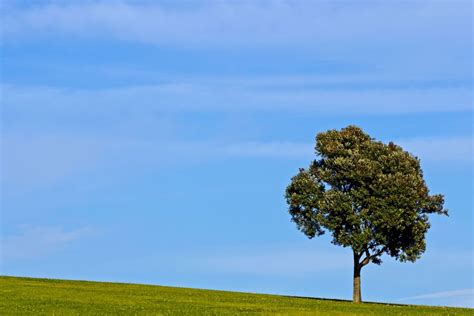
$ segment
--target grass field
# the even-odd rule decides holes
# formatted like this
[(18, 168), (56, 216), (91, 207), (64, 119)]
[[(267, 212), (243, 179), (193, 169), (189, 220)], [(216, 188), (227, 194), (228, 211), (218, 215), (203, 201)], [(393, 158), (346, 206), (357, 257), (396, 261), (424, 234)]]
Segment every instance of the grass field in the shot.
[(259, 315), (431, 315), (474, 315), (474, 309), (469, 309), (402, 305), (375, 304), (371, 303), (355, 304), (345, 301), (328, 300), (267, 295), (158, 286), (131, 284), (109, 283), (25, 278), (2, 276), (0, 280), (0, 315), (86, 315), (146, 314), (159, 315), (232, 315), (236, 314)]

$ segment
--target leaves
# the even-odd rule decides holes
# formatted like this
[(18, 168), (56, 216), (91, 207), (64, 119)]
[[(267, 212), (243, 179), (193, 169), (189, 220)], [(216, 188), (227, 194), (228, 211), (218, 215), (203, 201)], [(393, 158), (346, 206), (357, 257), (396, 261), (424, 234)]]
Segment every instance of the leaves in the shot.
[(385, 144), (375, 140), (354, 125), (339, 130), (331, 130), (317, 135), (315, 150), (320, 159), (313, 161), (307, 170), (302, 168), (286, 189), (286, 198), (292, 219), (300, 230), (310, 238), (321, 235), (326, 231), (332, 234), (334, 244), (352, 248), (358, 255), (366, 254), (367, 262), (381, 263), (380, 256), (385, 253), (401, 261), (416, 261), (425, 250), (425, 235), (430, 226), (427, 214), (437, 213), (447, 215), (447, 210), (443, 209), (444, 199), (442, 195), (430, 195), (425, 183), (418, 158), (412, 155), (393, 143)]

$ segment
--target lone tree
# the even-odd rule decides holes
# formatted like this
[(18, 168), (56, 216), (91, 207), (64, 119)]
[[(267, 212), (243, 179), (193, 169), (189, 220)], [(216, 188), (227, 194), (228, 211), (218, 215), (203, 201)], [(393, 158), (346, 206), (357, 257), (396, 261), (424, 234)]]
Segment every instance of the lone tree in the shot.
[(424, 181), (419, 159), (393, 143), (385, 144), (372, 138), (356, 126), (349, 126), (340, 130), (331, 130), (317, 135), (315, 150), (320, 159), (314, 160), (307, 170), (302, 167), (286, 189), (286, 197), (292, 219), (300, 230), (309, 238), (322, 235), (327, 231), (331, 233), (333, 244), (352, 248), (354, 264), (353, 287), (353, 302), (361, 302), (360, 273), (362, 268), (371, 262), (378, 265), (382, 263), (381, 256), (385, 253), (402, 262), (417, 260), (426, 249), (425, 234), (429, 228), (428, 214), (434, 213), (447, 215), (447, 210), (443, 208), (444, 200), (443, 195), (429, 195), (429, 191)]

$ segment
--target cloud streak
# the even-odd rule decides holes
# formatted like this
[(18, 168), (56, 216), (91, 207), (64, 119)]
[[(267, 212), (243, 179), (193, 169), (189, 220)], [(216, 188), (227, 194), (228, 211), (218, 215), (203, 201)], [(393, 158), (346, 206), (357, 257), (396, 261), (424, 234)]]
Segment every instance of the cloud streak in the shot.
[(421, 159), (421, 161), (431, 161), (438, 162), (443, 161), (466, 162), (473, 162), (473, 139), (469, 137), (458, 137), (456, 138), (417, 138), (401, 140), (398, 143), (406, 150), (413, 153)]
[(335, 40), (350, 42), (371, 41), (375, 38), (385, 42), (405, 40), (427, 39), (436, 40), (447, 37), (455, 41), (460, 34), (467, 34), (469, 27), (469, 2), (409, 2), (402, 6), (396, 4), (375, 2), (357, 5), (325, 1), (311, 2), (283, 1), (261, 2), (228, 2), (208, 1), (197, 4), (166, 6), (154, 3), (131, 4), (133, 2), (101, 2), (78, 4), (49, 4), (18, 8), (12, 5), (8, 7), (3, 17), (4, 32), (7, 37), (19, 37), (56, 34), (65, 34), (83, 37), (110, 37), (122, 40), (159, 44), (178, 44), (183, 46), (196, 45), (239, 45), (284, 44), (323, 45)]
[[(298, 277), (303, 277), (327, 271), (347, 270), (352, 267), (351, 258), (345, 250), (329, 251), (302, 244), (290, 246), (286, 245), (268, 244), (266, 245), (251, 245), (237, 247), (233, 246), (222, 248), (218, 247), (211, 249), (204, 247), (198, 251), (190, 249), (186, 250), (175, 249), (171, 252), (162, 252), (158, 255), (145, 256), (120, 260), (127, 267), (153, 262), (153, 267), (159, 266), (163, 271), (179, 269), (184, 274), (197, 271), (208, 274), (251, 276)], [(177, 260), (177, 258), (186, 258), (186, 260)], [(113, 266), (114, 262), (109, 264)]]
[(193, 260), (193, 265), (211, 271), (222, 273), (227, 273), (248, 275), (288, 277), (300, 277), (319, 272), (326, 271), (346, 269), (351, 267), (351, 263), (346, 254), (340, 253), (323, 253), (315, 251), (311, 249), (260, 249), (259, 251), (251, 252), (234, 251), (233, 253), (228, 253), (210, 254), (207, 256)]
[(46, 112), (89, 113), (106, 111), (112, 114), (150, 112), (167, 113), (184, 112), (249, 112), (256, 111), (316, 113), (328, 115), (339, 114), (387, 114), (472, 111), (472, 90), (468, 87), (448, 87), (436, 89), (369, 89), (361, 90), (348, 88), (341, 90), (322, 89), (307, 87), (292, 87), (285, 89), (273, 88), (269, 89), (258, 85), (241, 85), (237, 82), (218, 83), (214, 82), (189, 82), (183, 81), (164, 84), (96, 90), (66, 89), (50, 87), (34, 87), (7, 85), (2, 86), (5, 114), (13, 113)]
[(441, 298), (446, 298), (464, 296), (468, 296), (473, 298), (474, 300), (474, 289), (463, 289), (461, 290), (445, 291), (426, 294), (408, 297), (402, 298), (399, 300), (417, 300), (422, 299)]
[[(327, 63), (338, 66), (341, 71), (373, 70), (383, 73), (401, 74), (405, 78), (412, 73), (424, 79), (433, 77), (469, 80), (472, 76), (468, 70), (472, 68), (471, 1), (411, 1), (402, 3), (373, 1), (356, 3), (325, 1), (248, 1), (228, 2), (216, 1), (168, 3), (125, 1), (90, 1), (75, 3), (45, 1), (31, 5), (6, 5), (2, 12), (3, 42), (6, 47), (12, 43), (36, 43), (40, 40), (50, 43), (68, 43), (68, 39), (73, 39), (74, 43), (83, 42), (87, 46), (91, 40), (99, 40), (101, 44), (113, 42), (131, 42), (174, 49), (180, 52), (204, 52), (213, 54), (224, 63), (215, 66), (222, 70), (228, 66), (236, 71), (231, 51), (238, 51), (245, 61), (256, 57), (259, 64), (267, 64), (277, 56), (281, 56), (295, 64), (301, 58), (306, 61), (298, 69), (321, 69), (314, 63)], [(285, 61), (277, 61), (272, 69), (281, 72), (285, 71)], [(195, 61), (207, 65), (209, 61)], [(90, 64), (81, 65), (81, 71)], [(258, 64), (253, 69), (263, 69)], [(295, 71), (294, 67), (285, 72)], [(187, 65), (188, 57), (183, 62)]]
[(19, 231), (14, 234), (4, 236), (4, 235), (1, 236), (2, 252), (1, 254), (2, 260), (9, 261), (33, 259), (46, 256), (62, 249), (75, 241), (91, 234), (91, 229), (87, 227), (77, 228), (79, 229), (67, 230), (58, 226), (21, 226)]
[[(89, 177), (107, 170), (131, 170), (137, 172), (143, 168), (154, 169), (166, 168), (183, 162), (195, 164), (205, 161), (216, 161), (228, 159), (296, 159), (309, 161), (314, 158), (314, 144), (305, 142), (273, 141), (240, 141), (224, 142), (216, 140), (200, 141), (187, 141), (158, 139), (152, 140), (133, 138), (95, 137), (65, 135), (59, 136), (45, 134), (27, 137), (13, 134), (5, 134), (2, 140), (2, 194), (25, 192), (51, 186), (74, 178)], [(465, 137), (451, 138), (424, 138), (406, 139), (395, 142), (419, 157), (422, 163), (431, 162), (435, 163), (450, 161), (465, 164), (471, 164), (473, 139)]]
[(469, 289), (465, 289), (446, 291), (437, 292), (407, 297), (399, 299), (399, 301), (410, 301), (414, 302), (419, 301), (428, 302), (432, 304), (435, 302), (439, 305), (453, 306), (466, 307), (474, 307), (474, 287)]

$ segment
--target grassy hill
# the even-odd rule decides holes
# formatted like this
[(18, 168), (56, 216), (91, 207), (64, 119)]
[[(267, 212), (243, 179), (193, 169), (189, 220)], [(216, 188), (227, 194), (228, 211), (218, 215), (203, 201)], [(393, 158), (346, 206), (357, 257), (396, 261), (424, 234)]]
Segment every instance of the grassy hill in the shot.
[(24, 315), (79, 315), (145, 314), (162, 315), (232, 315), (236, 314), (259, 315), (431, 315), (474, 315), (474, 309), (380, 304), (366, 303), (357, 305), (346, 301), (341, 301), (231, 292), (132, 284), (109, 283), (26, 278), (1, 276), (0, 281), (0, 315), (7, 315), (17, 314)]

